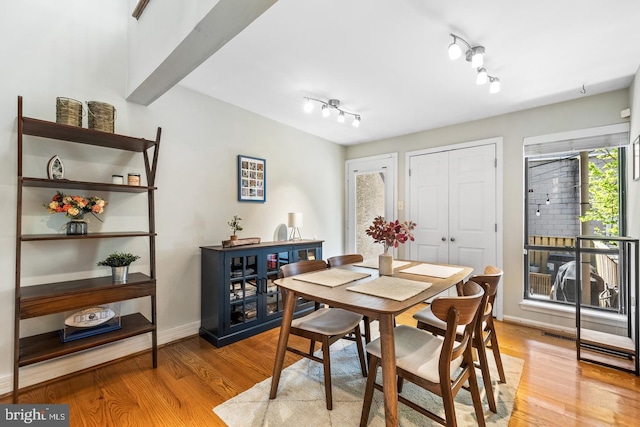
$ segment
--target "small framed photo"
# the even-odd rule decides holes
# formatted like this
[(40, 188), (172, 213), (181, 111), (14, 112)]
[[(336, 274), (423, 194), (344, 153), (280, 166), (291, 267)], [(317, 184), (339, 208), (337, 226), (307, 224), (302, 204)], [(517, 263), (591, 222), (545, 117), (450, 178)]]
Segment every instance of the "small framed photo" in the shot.
[(640, 135), (632, 142), (632, 162), (633, 180), (640, 180)]
[(48, 179), (53, 180), (64, 179), (64, 166), (61, 159), (56, 154), (48, 161), (47, 168), (47, 173)]
[(259, 202), (266, 202), (266, 160), (264, 159), (246, 156), (242, 155), (238, 155), (238, 201)]

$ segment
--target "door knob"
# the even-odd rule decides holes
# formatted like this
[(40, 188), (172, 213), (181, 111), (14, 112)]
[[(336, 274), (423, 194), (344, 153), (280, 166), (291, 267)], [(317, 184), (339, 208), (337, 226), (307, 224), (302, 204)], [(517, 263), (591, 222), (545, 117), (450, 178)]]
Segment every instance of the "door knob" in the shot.
[(455, 242), (455, 238), (452, 237), (450, 240), (452, 241), (450, 242)]
[(446, 237), (442, 237), (441, 239), (444, 243), (446, 241)]

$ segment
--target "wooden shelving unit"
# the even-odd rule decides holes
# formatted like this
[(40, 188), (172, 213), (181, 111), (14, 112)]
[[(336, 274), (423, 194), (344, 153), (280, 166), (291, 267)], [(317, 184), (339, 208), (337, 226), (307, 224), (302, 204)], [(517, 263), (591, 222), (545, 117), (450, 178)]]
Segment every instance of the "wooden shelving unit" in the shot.
[[(155, 141), (70, 126), (23, 116), (23, 97), (18, 97), (17, 219), (16, 224), (16, 274), (15, 293), (13, 402), (17, 404), (19, 396), (19, 373), (21, 367), (63, 356), (145, 333), (152, 333), (152, 366), (157, 367), (156, 271), (154, 187), (161, 132), (158, 127)], [(84, 235), (46, 234), (22, 234), (22, 204), (24, 187), (118, 192), (123, 193), (148, 193), (148, 230), (138, 231), (91, 233)], [(59, 241), (63, 244), (74, 244), (70, 241), (133, 237), (147, 238), (149, 242), (150, 274), (132, 273), (125, 284), (113, 284), (111, 276), (50, 283), (28, 286), (22, 286), (22, 246), (24, 242)], [(87, 146), (96, 146), (141, 153), (144, 161), (147, 181), (147, 186), (133, 186), (98, 182), (76, 181), (64, 179), (56, 180), (23, 176), (23, 136), (31, 136), (69, 142)], [(121, 329), (63, 343), (57, 330), (37, 335), (20, 338), (20, 324), (21, 320), (143, 297), (150, 297), (151, 320), (139, 313), (121, 316)], [(43, 139), (34, 138), (30, 143), (42, 143)]]

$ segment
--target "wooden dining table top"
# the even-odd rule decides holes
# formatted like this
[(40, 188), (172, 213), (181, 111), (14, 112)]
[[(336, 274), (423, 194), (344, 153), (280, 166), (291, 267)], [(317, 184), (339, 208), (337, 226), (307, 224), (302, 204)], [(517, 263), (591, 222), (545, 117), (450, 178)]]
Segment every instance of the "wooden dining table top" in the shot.
[(343, 269), (370, 274), (370, 276), (335, 287), (331, 287), (299, 280), (294, 276), (277, 279), (275, 283), (285, 289), (293, 291), (297, 296), (326, 304), (332, 307), (342, 308), (368, 316), (374, 319), (381, 314), (398, 314), (417, 304), (433, 297), (463, 281), (471, 275), (473, 268), (464, 266), (450, 265), (446, 266), (461, 269), (457, 273), (445, 278), (406, 273), (402, 272), (408, 268), (422, 264), (445, 266), (444, 264), (428, 263), (417, 261), (405, 261), (407, 264), (395, 269), (392, 277), (414, 281), (431, 283), (430, 287), (414, 296), (402, 301), (398, 301), (382, 297), (365, 294), (348, 290), (349, 287), (368, 282), (380, 277), (378, 269), (358, 266), (354, 264), (349, 264), (333, 268)]

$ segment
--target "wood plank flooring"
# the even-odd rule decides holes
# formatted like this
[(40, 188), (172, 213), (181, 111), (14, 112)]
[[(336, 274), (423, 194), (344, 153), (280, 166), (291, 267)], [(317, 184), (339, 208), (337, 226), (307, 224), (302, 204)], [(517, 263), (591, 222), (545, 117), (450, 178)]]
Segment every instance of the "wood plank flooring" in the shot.
[[(21, 391), (20, 403), (70, 403), (70, 426), (224, 426), (213, 412), (212, 408), (271, 376), (279, 329), (275, 329), (219, 349), (198, 337), (191, 337), (159, 348), (158, 369), (152, 369), (149, 353), (134, 356)], [(517, 394), (510, 426), (638, 426), (640, 421), (640, 379), (634, 375), (584, 362), (577, 363), (574, 341), (543, 335), (539, 330), (496, 321), (501, 352), (524, 359), (524, 370)], [(398, 318), (398, 323), (415, 324), (409, 311)], [(287, 353), (286, 367), (300, 358)], [(0, 397), (0, 403), (11, 403), (11, 396)]]

